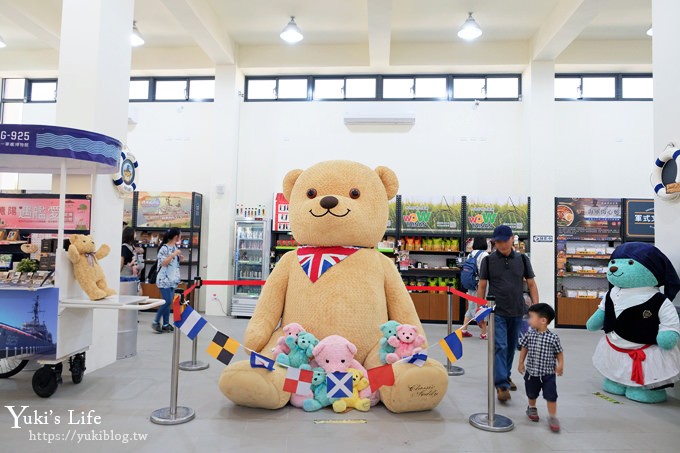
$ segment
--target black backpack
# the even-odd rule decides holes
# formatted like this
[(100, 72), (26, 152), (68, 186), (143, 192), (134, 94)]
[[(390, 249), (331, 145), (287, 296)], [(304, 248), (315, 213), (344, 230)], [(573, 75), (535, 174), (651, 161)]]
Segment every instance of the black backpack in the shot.
[(155, 284), (157, 279), (158, 269), (158, 262), (154, 262), (149, 269), (147, 275), (147, 283), (151, 284)]

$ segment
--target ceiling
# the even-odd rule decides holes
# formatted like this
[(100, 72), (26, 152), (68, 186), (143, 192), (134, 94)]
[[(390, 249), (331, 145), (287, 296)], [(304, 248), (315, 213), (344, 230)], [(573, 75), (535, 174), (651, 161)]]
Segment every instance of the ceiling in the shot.
[[(246, 73), (329, 72), (393, 72), (422, 70), (440, 72), (454, 69), (471, 72), (484, 68), (493, 71), (521, 70), (532, 59), (555, 59), (558, 64), (573, 66), (603, 65), (640, 68), (651, 64), (651, 39), (644, 34), (651, 22), (651, 0), (341, 0), (135, 0), (135, 18), (147, 45), (133, 50), (133, 71), (170, 70), (214, 70), (215, 64), (237, 63)], [(0, 34), (9, 47), (0, 50), (0, 73), (20, 69), (33, 52), (53, 56), (34, 63), (31, 67), (49, 69), (58, 58), (62, 0), (0, 0)], [(485, 33), (474, 43), (463, 42), (455, 34), (471, 10)], [(283, 43), (278, 35), (293, 14), (305, 37), (296, 47)], [(606, 50), (612, 46), (598, 43), (622, 41), (621, 50), (612, 53)]]

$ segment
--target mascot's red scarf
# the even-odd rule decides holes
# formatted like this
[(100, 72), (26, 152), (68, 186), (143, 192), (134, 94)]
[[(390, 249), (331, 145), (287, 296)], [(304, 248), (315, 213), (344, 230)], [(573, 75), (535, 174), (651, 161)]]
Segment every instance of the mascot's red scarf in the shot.
[(300, 246), (297, 250), (297, 254), (299, 262), (303, 270), (314, 284), (325, 272), (335, 265), (356, 252), (361, 249), (358, 247), (346, 247), (342, 246), (324, 247)]

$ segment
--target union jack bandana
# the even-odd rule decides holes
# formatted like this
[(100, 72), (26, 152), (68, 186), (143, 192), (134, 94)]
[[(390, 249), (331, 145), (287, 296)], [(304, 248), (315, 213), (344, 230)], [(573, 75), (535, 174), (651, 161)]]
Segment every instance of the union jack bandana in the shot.
[(359, 247), (345, 247), (341, 246), (329, 247), (322, 247), (300, 246), (297, 250), (298, 260), (303, 270), (314, 284), (323, 274), (333, 266), (359, 250)]

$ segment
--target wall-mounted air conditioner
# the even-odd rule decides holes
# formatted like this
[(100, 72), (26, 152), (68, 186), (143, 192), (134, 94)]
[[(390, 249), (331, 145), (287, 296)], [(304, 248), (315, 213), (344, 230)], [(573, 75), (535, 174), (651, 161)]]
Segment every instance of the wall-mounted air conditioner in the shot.
[(411, 113), (400, 113), (362, 114), (346, 113), (344, 117), (344, 125), (415, 125), (415, 114)]

